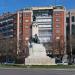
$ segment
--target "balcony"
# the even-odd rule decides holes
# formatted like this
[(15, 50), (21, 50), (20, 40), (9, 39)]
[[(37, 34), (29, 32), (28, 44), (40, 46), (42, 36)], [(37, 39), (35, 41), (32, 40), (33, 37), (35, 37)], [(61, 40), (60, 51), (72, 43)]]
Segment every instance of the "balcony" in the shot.
[(43, 28), (46, 27), (44, 28), (48, 27), (49, 28), (53, 26), (51, 25), (40, 25), (38, 26)]
[(52, 32), (52, 28), (50, 27), (39, 27), (39, 30), (51, 30)]

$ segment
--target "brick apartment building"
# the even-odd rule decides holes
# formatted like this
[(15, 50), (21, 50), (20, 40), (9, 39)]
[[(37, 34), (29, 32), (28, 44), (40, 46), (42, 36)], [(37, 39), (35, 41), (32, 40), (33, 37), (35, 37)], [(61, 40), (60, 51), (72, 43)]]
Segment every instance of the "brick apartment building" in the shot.
[[(30, 37), (30, 32), (31, 18), (31, 11), (27, 10), (29, 11), (19, 11), (16, 13), (10, 14), (12, 13), (7, 13), (2, 15), (0, 19), (0, 55), (4, 62), (8, 60), (9, 62), (12, 58), (12, 60), (16, 58), (17, 56), (17, 59), (21, 59), (25, 58), (28, 54), (28, 45), (27, 47), (28, 43), (27, 43)], [(21, 61), (24, 62), (24, 60)]]
[(65, 24), (66, 20), (65, 21), (66, 15), (66, 13), (64, 8), (62, 7), (56, 7), (54, 8), (53, 17), (53, 46), (54, 54), (59, 55), (57, 54), (63, 55), (65, 51), (66, 35), (66, 28)]
[(67, 51), (68, 55), (75, 55), (75, 10), (69, 10), (68, 12), (67, 10), (66, 17), (66, 26), (67, 38)]
[[(16, 23), (17, 25), (16, 18), (17, 20), (16, 16), (17, 18), (16, 14), (6, 13), (1, 16), (3, 17), (0, 17), (0, 58), (1, 60), (0, 61), (3, 61), (4, 62), (8, 60), (7, 58), (13, 58), (12, 59), (13, 60), (15, 58), (16, 54), (16, 50), (17, 46), (16, 41), (17, 41), (16, 36), (17, 38), (16, 33), (17, 35), (16, 30)], [(10, 59), (9, 59), (9, 60), (10, 60)]]
[[(36, 33), (38, 37), (40, 42), (41, 43), (45, 45), (47, 53), (53, 52), (51, 53), (54, 55), (61, 55), (59, 54), (63, 55), (65, 50), (64, 45), (65, 45), (64, 43), (66, 39), (65, 20), (65, 8), (64, 8), (61, 6), (55, 6), (57, 7), (50, 6), (52, 7), (38, 7), (26, 8), (19, 11), (15, 13), (10, 15), (10, 13), (9, 13), (6, 15), (1, 16), (0, 21), (0, 39), (1, 37), (0, 41), (2, 42), (0, 46), (0, 56), (4, 56), (6, 60), (7, 54), (10, 58), (10, 56), (15, 58), (17, 55), (17, 59), (19, 57), (21, 59), (22, 59), (28, 56), (29, 51), (28, 48), (28, 42), (30, 39), (30, 37), (34, 37)], [(24, 60), (21, 61), (24, 62)]]
[(33, 20), (32, 31), (32, 36), (33, 38), (36, 33), (39, 39), (41, 44), (42, 43), (45, 44), (46, 50), (48, 54), (51, 53), (54, 55), (56, 55), (56, 56), (61, 54), (62, 55), (63, 55), (66, 49), (65, 47), (66, 39), (66, 25), (65, 27), (66, 18), (65, 20), (66, 16), (65, 8), (64, 8), (60, 6), (55, 6), (57, 7), (34, 7), (32, 8), (33, 12), (33, 17), (35, 17), (35, 20)]

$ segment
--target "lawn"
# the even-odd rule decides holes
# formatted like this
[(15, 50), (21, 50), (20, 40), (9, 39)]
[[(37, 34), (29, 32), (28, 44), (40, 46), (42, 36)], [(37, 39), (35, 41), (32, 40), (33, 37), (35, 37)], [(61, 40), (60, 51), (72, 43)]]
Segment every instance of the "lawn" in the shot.
[(55, 69), (53, 68), (58, 69), (67, 69), (71, 68), (75, 69), (75, 65), (30, 65), (18, 64), (0, 64), (0, 68), (46, 68)]

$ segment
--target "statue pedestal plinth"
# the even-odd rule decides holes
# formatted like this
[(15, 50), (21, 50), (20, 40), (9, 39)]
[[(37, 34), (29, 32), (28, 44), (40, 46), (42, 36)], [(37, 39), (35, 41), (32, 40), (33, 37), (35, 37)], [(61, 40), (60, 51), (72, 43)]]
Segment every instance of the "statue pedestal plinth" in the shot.
[(51, 58), (46, 55), (46, 51), (44, 46), (41, 44), (37, 44), (33, 43), (32, 46), (32, 48), (29, 48), (29, 55), (25, 60), (25, 64), (28, 65), (57, 65), (55, 63), (55, 59), (53, 58)]

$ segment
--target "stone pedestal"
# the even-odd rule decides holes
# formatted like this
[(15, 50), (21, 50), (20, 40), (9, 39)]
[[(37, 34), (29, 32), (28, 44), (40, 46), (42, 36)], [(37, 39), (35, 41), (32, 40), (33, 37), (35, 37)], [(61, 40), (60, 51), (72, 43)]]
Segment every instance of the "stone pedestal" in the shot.
[(51, 58), (46, 55), (46, 51), (44, 46), (41, 44), (37, 44), (33, 43), (32, 46), (32, 48), (29, 48), (29, 58), (28, 56), (25, 60), (25, 64), (28, 65), (57, 65), (55, 63), (55, 59), (53, 58)]

